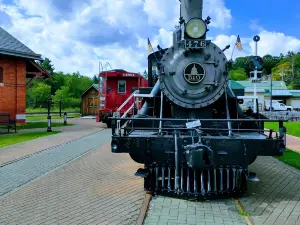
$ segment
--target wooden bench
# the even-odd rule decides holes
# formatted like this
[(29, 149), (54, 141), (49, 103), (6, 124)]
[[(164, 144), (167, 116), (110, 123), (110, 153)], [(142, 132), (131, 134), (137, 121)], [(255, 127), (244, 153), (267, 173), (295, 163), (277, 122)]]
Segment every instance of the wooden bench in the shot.
[(0, 126), (7, 126), (8, 132), (10, 131), (10, 128), (14, 129), (16, 133), (16, 122), (15, 120), (11, 120), (10, 118), (10, 114), (8, 113), (0, 113)]

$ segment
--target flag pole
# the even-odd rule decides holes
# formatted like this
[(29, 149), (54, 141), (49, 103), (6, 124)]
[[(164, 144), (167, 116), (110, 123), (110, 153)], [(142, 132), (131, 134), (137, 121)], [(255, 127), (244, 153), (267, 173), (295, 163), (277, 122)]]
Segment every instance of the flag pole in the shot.
[(236, 43), (235, 41), (234, 46), (231, 57), (231, 61), (232, 61), (234, 52), (236, 47)]
[[(148, 49), (150, 44), (150, 46), (152, 51), (153, 54), (154, 52), (154, 56), (157, 63), (158, 63), (158, 61), (154, 50), (151, 43), (149, 37), (148, 40)], [(149, 54), (148, 52), (149, 56), (151, 53)]]
[(232, 61), (233, 56), (236, 46), (234, 43), (234, 47), (232, 52), (231, 59)]

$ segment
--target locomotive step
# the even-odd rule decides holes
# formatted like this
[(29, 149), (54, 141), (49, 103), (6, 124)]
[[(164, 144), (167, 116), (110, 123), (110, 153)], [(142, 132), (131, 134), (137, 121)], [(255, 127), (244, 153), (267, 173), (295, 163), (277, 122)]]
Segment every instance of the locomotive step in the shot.
[(144, 178), (148, 176), (149, 174), (149, 172), (145, 169), (139, 168), (135, 174), (135, 176), (142, 177)]

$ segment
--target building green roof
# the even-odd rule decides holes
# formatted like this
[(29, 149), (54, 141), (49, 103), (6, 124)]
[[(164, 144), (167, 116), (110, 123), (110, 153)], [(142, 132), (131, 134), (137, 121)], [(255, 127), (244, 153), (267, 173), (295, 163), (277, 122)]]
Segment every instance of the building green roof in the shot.
[(229, 80), (229, 87), (232, 89), (245, 89), (245, 87), (239, 83), (233, 80)]
[[(287, 86), (286, 86), (285, 82), (281, 81), (272, 81), (272, 89), (275, 90), (287, 90)], [(263, 89), (267, 90), (271, 89), (271, 82), (269, 81), (261, 81), (260, 83), (256, 83), (256, 88), (259, 89)], [(237, 81), (238, 83), (242, 85), (247, 89), (253, 89), (253, 83), (250, 81)]]

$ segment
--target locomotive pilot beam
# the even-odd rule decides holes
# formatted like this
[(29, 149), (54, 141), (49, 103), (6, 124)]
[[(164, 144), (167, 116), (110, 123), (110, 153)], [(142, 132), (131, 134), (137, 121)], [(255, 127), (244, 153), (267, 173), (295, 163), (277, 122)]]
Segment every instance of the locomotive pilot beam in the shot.
[[(198, 0), (181, 0), (181, 14), (179, 26), (173, 35), (173, 45), (163, 51), (154, 52), (156, 57), (148, 56), (149, 80), (149, 88), (140, 88), (137, 98), (142, 97), (142, 107), (129, 118), (123, 117), (112, 117), (112, 137), (111, 148), (113, 153), (128, 153), (134, 161), (145, 165), (135, 174), (144, 178), (144, 186), (146, 190), (155, 192), (182, 196), (185, 195), (194, 197), (240, 193), (244, 193), (247, 188), (247, 179), (254, 180), (252, 174), (248, 170), (248, 166), (255, 161), (257, 156), (281, 156), (285, 150), (286, 142), (286, 130), (282, 121), (277, 120), (280, 132), (264, 129), (264, 122), (271, 121), (262, 116), (258, 111), (245, 115), (239, 104), (241, 100), (234, 93), (228, 85), (229, 81), (228, 76), (231, 65), (223, 52), (230, 47), (221, 46), (223, 50), (212, 42), (206, 39), (207, 27), (210, 21), (209, 16), (206, 20), (202, 20), (202, 8), (203, 2)], [(151, 70), (154, 64), (158, 69), (155, 77)], [(153, 58), (159, 60), (154, 63)]]

